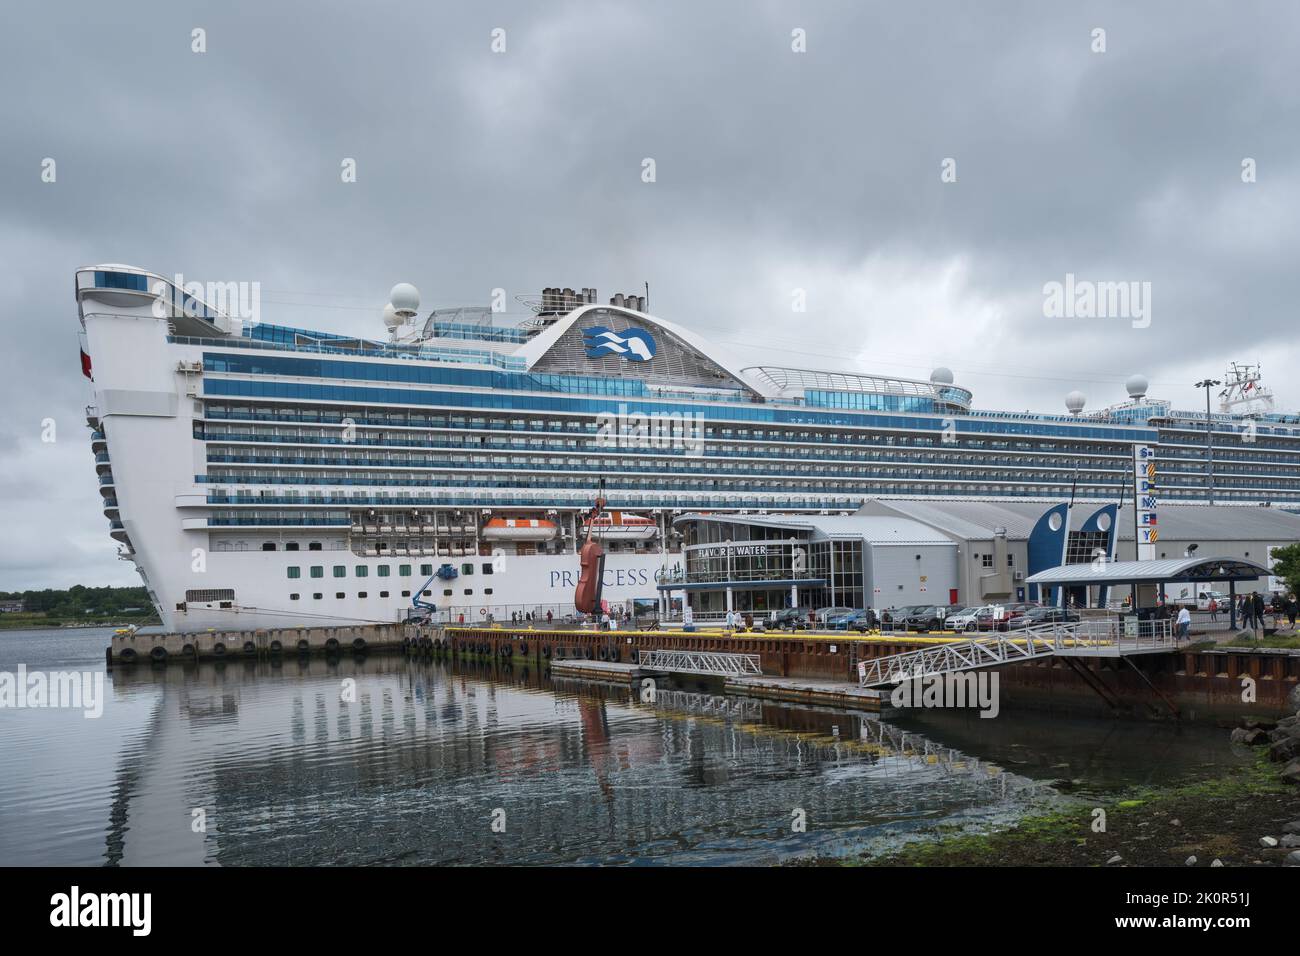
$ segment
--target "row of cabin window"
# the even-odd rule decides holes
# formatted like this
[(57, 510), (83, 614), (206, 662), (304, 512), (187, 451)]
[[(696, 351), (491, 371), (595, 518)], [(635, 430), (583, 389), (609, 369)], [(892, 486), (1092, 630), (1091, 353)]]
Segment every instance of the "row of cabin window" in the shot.
[[(408, 577), (412, 575), (413, 565), (401, 563), (398, 567), (398, 576)], [(324, 566), (310, 566), (309, 571), (311, 578), (324, 578)], [(287, 571), (287, 578), (296, 579), (301, 577), (301, 566), (288, 566)], [(336, 578), (345, 578), (347, 574), (346, 565), (334, 565), (332, 574)], [(369, 565), (355, 565), (354, 576), (359, 578), (368, 576)], [(460, 571), (461, 575), (473, 575), (475, 570), (473, 563), (466, 562), (461, 565)], [(384, 577), (391, 576), (391, 565), (377, 565), (377, 576)], [(420, 575), (430, 576), (434, 573), (432, 564), (420, 565)], [(485, 561), (482, 565), (482, 574), (489, 575), (494, 573), (493, 564)]]
[[(317, 592), (312, 594), (312, 600), (323, 600), (323, 593)], [(289, 600), (298, 601), (302, 596), (298, 593), (290, 593)], [(381, 598), (390, 598), (390, 591), (380, 591), (377, 595)], [(443, 597), (453, 597), (452, 589), (443, 589)], [(345, 592), (335, 592), (335, 598), (341, 600), (346, 598)], [(362, 599), (368, 598), (368, 592), (357, 592), (357, 598)], [(432, 591), (426, 590), (421, 593), (423, 597), (432, 597)], [(411, 596), (411, 591), (402, 591), (400, 595), (404, 598)], [(471, 597), (474, 593), (473, 589), (465, 589), (464, 594)], [(485, 588), (483, 593), (490, 596), (493, 592), (493, 588)]]

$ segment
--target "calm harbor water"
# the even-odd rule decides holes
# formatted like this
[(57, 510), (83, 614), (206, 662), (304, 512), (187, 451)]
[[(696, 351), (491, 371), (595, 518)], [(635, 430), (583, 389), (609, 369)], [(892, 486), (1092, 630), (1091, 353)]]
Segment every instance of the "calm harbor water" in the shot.
[[(73, 710), (0, 708), (0, 865), (641, 864), (767, 864), (802, 856), (881, 850), (945, 824), (988, 826), (1058, 800), (1061, 780), (1077, 795), (1207, 774), (1241, 759), (1216, 729), (1006, 713), (991, 721), (952, 711), (884, 718), (718, 697), (689, 687), (660, 693), (653, 704), (643, 704), (625, 689), (555, 682), (517, 665), (510, 671), (381, 657), (118, 669), (105, 674), (104, 715), (92, 720)], [(0, 632), (0, 670), (101, 672), (110, 629)], [(806, 832), (791, 829), (801, 813)]]

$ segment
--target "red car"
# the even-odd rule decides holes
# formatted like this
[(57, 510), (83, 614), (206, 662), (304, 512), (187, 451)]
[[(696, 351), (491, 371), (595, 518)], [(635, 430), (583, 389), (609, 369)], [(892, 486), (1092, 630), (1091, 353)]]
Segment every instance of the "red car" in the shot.
[(1003, 605), (1004, 617), (999, 621), (994, 621), (991, 610), (982, 612), (976, 617), (977, 631), (1007, 631), (1010, 626), (1010, 622), (1024, 615), (1033, 605), (1018, 603), (1016, 604)]

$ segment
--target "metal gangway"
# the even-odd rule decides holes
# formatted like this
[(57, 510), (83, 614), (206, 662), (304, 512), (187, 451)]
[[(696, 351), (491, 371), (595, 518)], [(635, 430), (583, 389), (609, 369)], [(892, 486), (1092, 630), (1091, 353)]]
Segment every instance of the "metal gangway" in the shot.
[(1169, 621), (1132, 622), (1138, 625), (1135, 631), (1131, 623), (1111, 618), (1068, 623), (1044, 624), (1009, 632), (999, 632), (983, 637), (956, 641), (858, 662), (859, 685), (865, 688), (897, 684), (915, 679), (1056, 656), (1061, 657), (1125, 657), (1138, 654), (1160, 653), (1175, 650), (1180, 645)]
[(728, 677), (762, 675), (760, 655), (745, 654), (666, 650), (641, 651), (637, 664), (641, 669), (723, 676)]

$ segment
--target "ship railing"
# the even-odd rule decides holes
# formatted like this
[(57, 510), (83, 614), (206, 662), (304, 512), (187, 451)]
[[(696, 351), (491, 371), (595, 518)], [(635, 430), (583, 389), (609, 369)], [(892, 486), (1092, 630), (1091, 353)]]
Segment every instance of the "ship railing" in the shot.
[[(577, 612), (571, 603), (556, 603), (478, 604), (440, 607), (430, 617), (431, 622), (449, 626), (510, 628), (539, 630), (571, 628), (601, 629), (604, 620), (597, 620), (596, 616)], [(615, 629), (633, 629), (659, 620), (657, 605), (652, 607), (644, 604), (635, 607), (629, 602), (610, 602), (610, 617)], [(436, 579), (427, 590), (424, 600), (438, 605), (440, 596), (440, 582)]]

